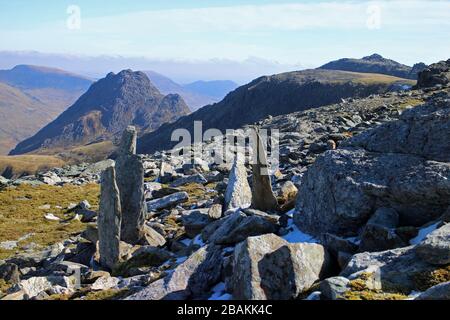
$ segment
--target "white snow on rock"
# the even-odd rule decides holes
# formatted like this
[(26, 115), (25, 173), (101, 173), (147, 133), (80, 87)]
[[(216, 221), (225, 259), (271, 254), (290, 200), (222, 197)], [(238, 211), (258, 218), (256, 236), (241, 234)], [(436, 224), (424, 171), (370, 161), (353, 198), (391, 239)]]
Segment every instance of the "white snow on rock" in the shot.
[(440, 222), (436, 222), (436, 223), (424, 228), (420, 229), (417, 236), (409, 241), (411, 245), (416, 245), (423, 241), (426, 237), (429, 234), (435, 230), (439, 226)]
[(44, 218), (50, 221), (59, 221), (60, 219), (60, 218), (55, 216), (54, 214), (50, 213), (49, 213), (45, 215)]
[(233, 296), (225, 292), (225, 283), (221, 282), (211, 289), (213, 293), (208, 300), (223, 300), (221, 301), (227, 300), (231, 300)]
[(319, 240), (310, 235), (303, 232), (299, 230), (297, 226), (293, 223), (293, 219), (289, 219), (288, 226), (289, 229), (293, 229), (289, 233), (283, 236), (282, 238), (290, 243), (319, 243)]

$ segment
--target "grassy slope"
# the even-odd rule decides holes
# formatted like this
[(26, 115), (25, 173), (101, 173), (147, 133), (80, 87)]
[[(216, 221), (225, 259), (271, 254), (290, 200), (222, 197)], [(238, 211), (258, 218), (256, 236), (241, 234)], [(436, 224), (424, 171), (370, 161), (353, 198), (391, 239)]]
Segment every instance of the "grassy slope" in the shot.
[[(36, 187), (26, 185), (22, 185), (16, 188), (10, 187), (0, 192), (0, 242), (7, 241), (16, 241), (25, 235), (32, 234), (29, 238), (20, 242), (18, 248), (14, 250), (10, 250), (0, 249), (0, 259), (3, 259), (23, 250), (22, 247), (27, 244), (33, 242), (40, 246), (44, 247), (58, 242), (68, 238), (73, 234), (81, 232), (86, 226), (77, 220), (65, 221), (73, 217), (73, 213), (68, 213), (67, 206), (71, 203), (78, 203), (83, 200), (88, 200), (95, 210), (98, 208), (99, 186), (94, 184), (82, 186), (73, 186), (69, 185), (62, 187), (50, 186), (44, 185)], [(49, 221), (43, 217), (48, 213), (52, 213), (62, 219), (61, 222)], [(51, 205), (51, 209), (38, 209), (44, 205)]]
[(53, 119), (53, 115), (46, 110), (46, 106), (42, 103), (28, 96), (20, 90), (0, 82), (0, 141), (2, 141), (0, 148), (0, 154), (5, 154), (19, 142), (33, 134), (41, 127)]
[(56, 167), (60, 167), (64, 165), (65, 162), (61, 159), (57, 157), (53, 156), (35, 155), (23, 155), (21, 156), (0, 156), (0, 175), (4, 173), (6, 170), (12, 172), (12, 176), (16, 177), (24, 175), (33, 174), (40, 171)]

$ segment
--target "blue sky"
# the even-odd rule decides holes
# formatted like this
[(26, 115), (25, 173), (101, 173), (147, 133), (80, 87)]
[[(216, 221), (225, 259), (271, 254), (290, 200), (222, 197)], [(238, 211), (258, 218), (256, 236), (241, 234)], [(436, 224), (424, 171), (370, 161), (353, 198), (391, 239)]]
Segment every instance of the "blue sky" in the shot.
[[(345, 57), (361, 57), (375, 52), (410, 65), (419, 61), (429, 63), (449, 58), (450, 47), (450, 1), (417, 0), (361, 1), (331, 1), (209, 0), (190, 1), (172, 0), (168, 1), (82, 0), (40, 0), (30, 1), (20, 0), (10, 1), (0, 0), (0, 51), (23, 51), (32, 50), (41, 52), (93, 56), (106, 55), (132, 57), (145, 57), (153, 60), (176, 61), (210, 61), (216, 59), (241, 63), (249, 60), (261, 62), (262, 74), (267, 64), (283, 66), (287, 69), (318, 66), (330, 60)], [(80, 28), (68, 28), (67, 22), (73, 15), (67, 13), (68, 5), (76, 5), (80, 10)]]

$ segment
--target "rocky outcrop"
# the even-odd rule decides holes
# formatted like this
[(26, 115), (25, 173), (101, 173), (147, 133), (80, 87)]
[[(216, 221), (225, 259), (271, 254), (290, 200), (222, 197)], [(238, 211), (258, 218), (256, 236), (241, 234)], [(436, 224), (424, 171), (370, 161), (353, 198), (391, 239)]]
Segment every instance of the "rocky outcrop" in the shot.
[(414, 299), (417, 300), (450, 300), (450, 281), (448, 282), (442, 283), (432, 287), (427, 290), (419, 295), (419, 296)]
[(381, 207), (391, 207), (399, 213), (400, 225), (420, 226), (442, 215), (450, 203), (450, 143), (446, 137), (450, 129), (450, 105), (448, 100), (441, 100), (405, 112), (398, 121), (389, 122), (379, 127), (361, 134), (345, 143), (345, 148), (327, 152), (318, 158), (306, 173), (300, 186), (295, 216), (295, 222), (299, 228), (317, 235), (328, 232), (340, 235), (355, 235), (377, 209)]
[(406, 244), (396, 233), (395, 229), (398, 225), (399, 221), (398, 213), (394, 210), (389, 208), (379, 208), (371, 217), (364, 228), (361, 234), (361, 242), (359, 247), (360, 251), (382, 251), (399, 247), (405, 246)]
[(273, 234), (269, 234), (261, 236), (253, 237), (248, 238), (244, 241), (236, 246), (234, 254), (233, 267), (233, 276), (231, 280), (233, 291), (233, 296), (235, 299), (256, 300), (261, 300), (268, 299), (261, 285), (261, 278), (259, 270), (259, 262), (263, 259), (265, 255), (275, 251), (283, 246), (287, 245), (287, 242), (281, 238)]
[(449, 60), (436, 63), (429, 66), (419, 73), (418, 81), (417, 84), (417, 88), (424, 88), (433, 87), (437, 85), (442, 85), (444, 86), (450, 84), (450, 58)]
[(290, 244), (273, 234), (267, 234), (260, 236), (247, 238), (244, 242), (237, 245), (234, 252), (233, 271), (231, 282), (233, 290), (233, 296), (237, 299), (253, 300), (280, 299), (284, 300), (296, 298), (302, 292), (309, 289), (314, 282), (322, 278), (329, 271), (330, 261), (328, 254), (321, 245), (304, 243)]
[(431, 233), (426, 237), (424, 241), (419, 244), (416, 249), (416, 254), (422, 259), (433, 265), (443, 265), (450, 264), (450, 224), (444, 224), (443, 226), (437, 229)]
[(231, 129), (237, 129), (245, 125), (252, 124), (269, 116), (276, 116), (305, 110), (340, 102), (342, 99), (367, 97), (372, 94), (389, 92), (393, 87), (413, 86), (416, 82), (385, 75), (377, 75), (330, 70), (320, 70), (316, 69), (290, 72), (269, 76), (264, 76), (238, 88), (224, 98), (221, 102), (207, 106), (195, 112), (140, 138), (138, 144), (138, 153), (147, 153), (173, 148), (177, 143), (171, 141), (171, 134), (177, 129), (187, 129), (193, 136), (194, 128), (194, 121), (202, 121), (202, 126), (204, 131), (211, 128), (222, 130)]
[(121, 221), (122, 215), (119, 190), (116, 183), (116, 176), (114, 167), (112, 166), (105, 170), (102, 176), (101, 186), (100, 207), (98, 221), (99, 247), (100, 262), (102, 266), (112, 269), (119, 261), (120, 255), (120, 243)]
[(356, 254), (352, 258), (345, 269), (341, 272), (340, 276), (348, 277), (358, 272), (374, 273), (378, 278), (379, 286), (386, 291), (393, 290), (397, 292), (410, 292), (419, 289), (417, 281), (418, 277), (422, 274), (426, 274), (435, 270), (435, 267), (418, 258), (416, 254), (413, 246), (406, 247), (380, 252), (371, 253), (367, 252)]
[(268, 299), (281, 300), (295, 299), (303, 292), (311, 288), (314, 283), (330, 274), (331, 266), (331, 260), (329, 255), (322, 245), (309, 243), (293, 243), (284, 246), (271, 253), (267, 254), (258, 264), (259, 272), (261, 279), (261, 285)]
[(320, 69), (337, 70), (342, 70), (347, 71), (369, 73), (384, 74), (403, 78), (416, 80), (420, 71), (427, 66), (421, 62), (412, 67), (399, 63), (390, 59), (387, 59), (378, 54), (373, 54), (373, 55), (357, 59), (346, 58), (330, 62), (320, 67)]
[(158, 280), (137, 293), (127, 298), (127, 300), (177, 300), (184, 299), (204, 293), (209, 287), (219, 280), (221, 264), (221, 260), (220, 247), (211, 246), (207, 246), (200, 249), (189, 257), (186, 261), (181, 264), (169, 275), (163, 279)]

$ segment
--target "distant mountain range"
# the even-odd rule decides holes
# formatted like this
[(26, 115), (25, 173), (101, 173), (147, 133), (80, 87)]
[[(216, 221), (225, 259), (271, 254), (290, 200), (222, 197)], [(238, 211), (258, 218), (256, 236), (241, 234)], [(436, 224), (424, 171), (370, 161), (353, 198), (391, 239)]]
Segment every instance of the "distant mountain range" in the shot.
[[(0, 131), (3, 136), (0, 152), (6, 152), (19, 141), (24, 139), (10, 154), (18, 154), (66, 149), (104, 141), (114, 141), (128, 124), (137, 125), (140, 135), (139, 152), (149, 152), (172, 147), (175, 143), (170, 142), (171, 132), (178, 128), (186, 128), (192, 131), (194, 120), (203, 120), (203, 129), (214, 128), (222, 129), (235, 128), (256, 122), (269, 115), (280, 115), (339, 102), (343, 98), (364, 97), (374, 93), (381, 93), (414, 85), (413, 74), (424, 66), (419, 63), (413, 68), (375, 54), (361, 59), (343, 59), (332, 62), (317, 69), (298, 71), (260, 77), (246, 85), (239, 87), (231, 81), (202, 81), (181, 85), (162, 75), (152, 71), (142, 72), (123, 71), (117, 74), (111, 73), (105, 78), (96, 82), (66, 111), (68, 101), (75, 100), (93, 82), (89, 79), (56, 69), (28, 66), (18, 66), (10, 70), (0, 72), (0, 126), (5, 123)], [(205, 106), (191, 114), (186, 99), (192, 105)], [(334, 70), (333, 68), (351, 69), (361, 71)], [(57, 119), (49, 123), (57, 114), (63, 112)], [(388, 74), (397, 74), (409, 79), (392, 76)], [(38, 128), (43, 128), (36, 134), (29, 138)], [(223, 100), (213, 103), (224, 96)]]
[(110, 73), (103, 79), (96, 82), (70, 107), (55, 120), (43, 128), (34, 136), (18, 144), (11, 154), (13, 155), (46, 150), (61, 149), (84, 145), (96, 142), (116, 139), (128, 125), (135, 125), (138, 129), (140, 134), (155, 130), (164, 123), (171, 122), (190, 112), (182, 97), (176, 94), (170, 94), (165, 96), (154, 86), (143, 72), (133, 72), (129, 70), (125, 70), (117, 74)]
[(56, 69), (41, 67), (23, 65), (19, 65), (10, 70), (0, 70), (0, 154), (6, 154), (19, 142), (29, 137), (34, 134), (41, 128), (54, 119), (69, 106), (75, 102), (87, 89), (91, 85), (92, 81), (84, 77)]
[(361, 58), (362, 59), (345, 58), (330, 62), (320, 67), (319, 69), (335, 70), (339, 70), (355, 72), (372, 73), (384, 74), (399, 77), (401, 78), (417, 80), (418, 73), (427, 67), (425, 63), (418, 63), (411, 67), (397, 62), (393, 60), (387, 59), (378, 54), (373, 54), (373, 55)]
[(209, 81), (199, 81), (184, 85), (179, 84), (165, 76), (153, 71), (145, 71), (145, 72), (154, 85), (164, 94), (175, 93), (181, 95), (193, 112), (204, 106), (210, 104), (221, 101), (230, 91), (232, 91), (239, 86), (235, 82), (227, 80)]
[(216, 128), (220, 130), (238, 128), (244, 125), (253, 123), (269, 115), (275, 116), (335, 103), (349, 97), (363, 97), (376, 93), (382, 93), (405, 85), (410, 86), (414, 85), (416, 81), (403, 79), (387, 75), (318, 69), (284, 73), (271, 76), (264, 76), (236, 89), (225, 97), (221, 102), (207, 106), (171, 124), (164, 125), (159, 129), (143, 136), (139, 141), (138, 146), (139, 152), (146, 153), (173, 147), (177, 142), (171, 142), (171, 135), (174, 130), (180, 128), (188, 129), (192, 134), (194, 121), (202, 121), (203, 129)]

